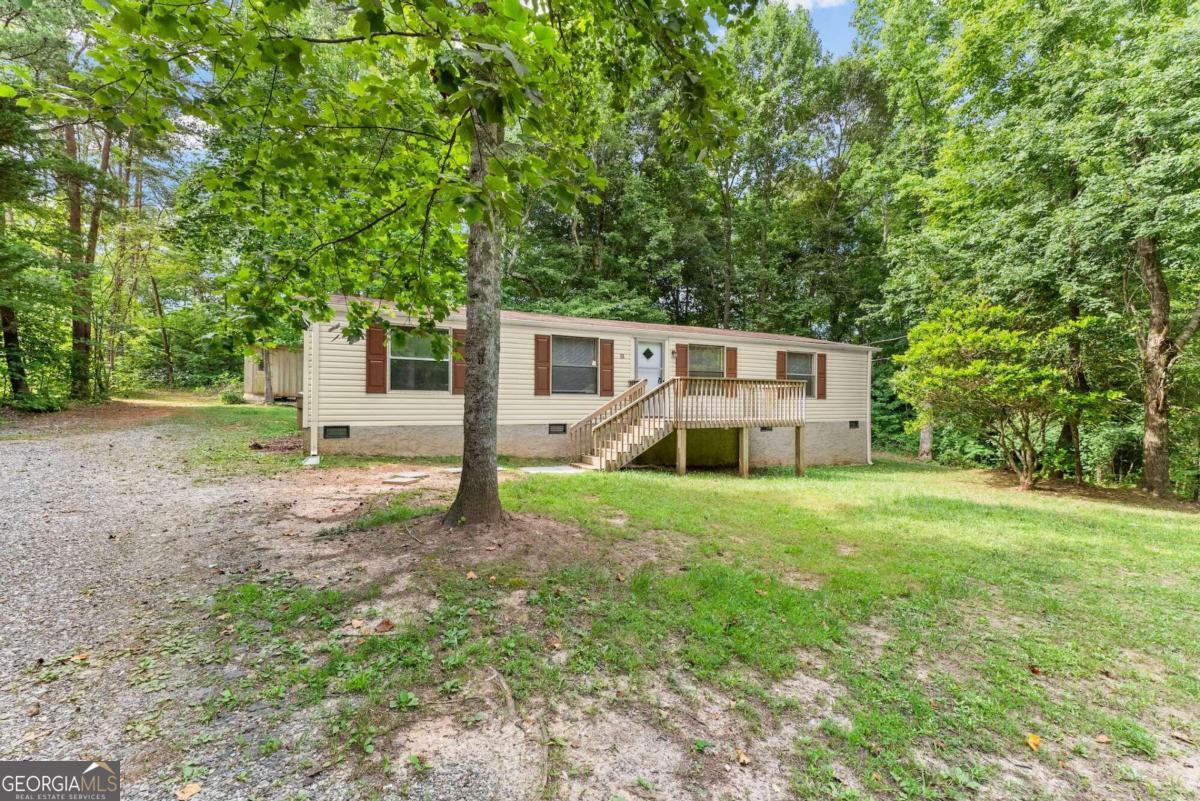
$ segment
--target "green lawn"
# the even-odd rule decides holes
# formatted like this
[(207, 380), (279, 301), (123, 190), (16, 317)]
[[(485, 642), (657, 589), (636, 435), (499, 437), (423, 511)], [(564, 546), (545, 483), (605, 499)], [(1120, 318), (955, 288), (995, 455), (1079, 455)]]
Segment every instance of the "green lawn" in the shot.
[[(599, 537), (646, 537), (648, 532), (670, 531), (684, 544), (679, 563), (645, 568), (630, 582), (615, 587), (600, 574), (567, 570), (558, 580), (591, 599), (606, 598), (600, 608), (552, 610), (580, 621), (571, 627), (573, 653), (609, 670), (676, 665), (717, 683), (767, 686), (795, 671), (800, 655), (815, 648), (847, 691), (840, 704), (851, 725), (832, 729), (802, 752), (814, 763), (798, 779), (805, 793), (820, 798), (821, 763), (832, 754), (855, 766), (867, 789), (920, 797), (950, 797), (969, 788), (982, 767), (981, 755), (1021, 752), (1049, 763), (1098, 751), (1097, 734), (1110, 738), (1104, 754), (1148, 759), (1191, 748), (1172, 731), (1199, 740), (1200, 673), (1200, 515), (993, 487), (992, 475), (885, 462), (871, 467), (814, 469), (804, 480), (777, 474), (742, 480), (726, 475), (675, 476), (644, 472), (535, 477), (505, 486), (507, 507), (576, 522)], [(913, 757), (917, 751), (953, 768), (935, 776)], [(1042, 738), (1035, 756), (1024, 742), (1029, 732)], [(1126, 779), (1142, 781), (1133, 767)]]
[[(326, 657), (279, 661), (278, 639), (262, 641), (260, 670), (240, 691), (273, 686), (273, 696), (303, 703), (343, 695), (345, 716), (333, 724), (338, 740), (370, 750), (372, 738), (402, 723), (426, 699), (453, 694), (474, 670), (497, 668), (520, 704), (545, 698), (586, 699), (598, 685), (681, 672), (736, 699), (748, 725), (766, 730), (788, 714), (789, 701), (772, 687), (804, 669), (839, 688), (834, 717), (795, 745), (792, 789), (799, 798), (969, 798), (1003, 780), (1002, 759), (1031, 763), (1069, 785), (1077, 797), (1090, 797), (1086, 776), (1122, 787), (1121, 797), (1191, 798), (1175, 769), (1196, 755), (1200, 724), (1200, 514), (1049, 492), (1019, 493), (995, 475), (888, 462), (870, 467), (817, 468), (800, 480), (781, 470), (743, 479), (727, 474), (674, 475), (651, 471), (527, 476), (505, 483), (501, 491), (508, 510), (558, 519), (582, 528), (593, 546), (552, 559), (548, 570), (503, 558), (480, 565), (476, 582), (432, 558), (423, 563), (417, 580), (441, 601), (435, 614), (401, 623), (393, 636), (349, 651), (334, 639), (303, 649)], [(216, 602), (235, 617), (240, 639), (264, 638), (260, 621), (276, 621), (313, 602), (312, 588), (253, 584), (233, 587)], [(350, 588), (318, 597), (325, 615), (297, 626), (283, 619), (284, 641), (324, 641), (329, 626), (362, 609), (370, 589)], [(420, 526), (426, 507), (407, 493), (342, 531)], [(517, 621), (503, 602), (517, 588), (528, 589), (529, 617)], [(244, 438), (247, 410), (216, 415)], [(833, 764), (850, 767), (858, 790), (833, 778)], [(1036, 752), (1026, 742), (1030, 733), (1041, 738)]]

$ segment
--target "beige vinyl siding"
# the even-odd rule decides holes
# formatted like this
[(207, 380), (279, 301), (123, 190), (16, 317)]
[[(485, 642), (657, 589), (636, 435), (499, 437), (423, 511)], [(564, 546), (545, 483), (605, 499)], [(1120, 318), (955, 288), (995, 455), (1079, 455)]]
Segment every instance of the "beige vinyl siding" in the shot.
[(732, 347), (737, 349), (738, 378), (775, 379), (777, 351), (826, 353), (826, 399), (821, 400), (811, 397), (806, 399), (806, 419), (813, 422), (859, 420), (865, 426), (869, 410), (868, 371), (871, 352), (866, 350), (825, 349), (805, 344), (762, 344), (740, 339), (736, 341), (724, 340), (712, 335), (682, 336), (674, 335), (667, 339), (667, 375), (676, 375), (675, 347), (679, 344), (699, 344)]
[[(320, 323), (320, 358), (319, 373), (320, 425), (461, 425), (464, 397), (447, 391), (390, 390), (385, 394), (366, 394), (364, 342), (349, 343), (334, 327), (336, 323)], [(614, 386), (617, 393), (629, 385), (632, 374), (632, 338), (627, 335), (613, 335), (568, 329), (555, 331), (504, 323), (502, 327), (498, 411), (498, 424), (503, 425), (564, 423), (572, 424), (609, 399), (598, 394), (534, 396), (534, 337), (538, 334), (554, 334), (614, 339)], [(446, 324), (447, 329), (464, 327), (465, 321), (451, 317)]]
[[(303, 365), (304, 357), (301, 351), (277, 348), (271, 350), (272, 388), (276, 396), (293, 396), (302, 391), (303, 381)], [(260, 352), (244, 358), (244, 383), (246, 394), (262, 396), (265, 392), (265, 373), (259, 362)]]
[[(682, 343), (721, 345), (738, 349), (738, 377), (774, 379), (777, 350), (827, 354), (827, 399), (807, 399), (808, 419), (815, 422), (853, 420), (867, 424), (869, 411), (868, 368), (871, 351), (864, 349), (823, 348), (807, 344), (780, 344), (706, 334), (682, 336), (673, 331), (637, 331), (635, 335), (612, 326), (555, 321), (535, 322), (504, 320), (501, 326), (498, 425), (545, 425), (551, 423), (575, 423), (609, 399), (598, 395), (534, 395), (534, 336), (539, 334), (611, 339), (614, 343), (614, 391), (617, 395), (632, 383), (634, 372), (633, 350), (636, 340), (664, 342), (664, 378), (675, 375), (675, 345)], [(365, 342), (350, 343), (341, 335), (338, 318), (333, 321), (311, 326), (305, 349), (312, 350), (312, 337), (320, 336), (318, 365), (312, 373), (318, 375), (318, 425), (396, 426), (401, 425), (462, 425), (463, 396), (446, 391), (390, 391), (385, 394), (365, 393)], [(457, 313), (441, 324), (444, 329), (465, 328), (465, 318)]]

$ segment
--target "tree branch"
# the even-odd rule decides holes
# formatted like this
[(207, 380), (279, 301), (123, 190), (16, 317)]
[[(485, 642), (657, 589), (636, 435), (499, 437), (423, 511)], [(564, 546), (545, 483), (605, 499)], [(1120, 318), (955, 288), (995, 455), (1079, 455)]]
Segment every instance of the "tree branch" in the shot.
[(308, 253), (309, 257), (328, 247), (344, 243), (353, 239), (387, 219), (403, 211), (409, 203), (406, 201), (379, 215), (353, 231), (345, 235), (332, 240), (320, 243), (312, 248)]
[(1200, 297), (1198, 297), (1196, 303), (1188, 320), (1181, 332), (1175, 339), (1175, 346), (1177, 354), (1181, 354), (1187, 346), (1190, 341), (1200, 328)]
[(413, 31), (400, 31), (388, 30), (364, 35), (337, 37), (321, 37), (286, 35), (267, 37), (271, 39), (299, 39), (311, 44), (340, 44), (367, 41), (382, 37), (393, 36), (412, 38), (430, 38), (430, 34)]

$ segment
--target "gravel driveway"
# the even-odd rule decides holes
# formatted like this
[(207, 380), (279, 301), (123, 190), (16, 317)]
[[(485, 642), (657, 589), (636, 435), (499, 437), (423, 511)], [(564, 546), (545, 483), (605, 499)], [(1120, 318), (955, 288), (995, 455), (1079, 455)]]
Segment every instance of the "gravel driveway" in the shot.
[[(198, 664), (203, 651), (196, 630), (217, 583), (252, 568), (258, 556), (252, 535), (286, 514), (278, 480), (246, 478), (201, 484), (179, 467), (176, 455), (195, 430), (154, 420), (131, 427), (27, 439), (0, 439), (0, 722), (0, 758), (122, 759), (124, 798), (174, 798), (176, 789), (193, 775), (206, 786), (202, 799), (288, 797), (290, 784), (317, 798), (341, 797), (335, 775), (305, 782), (303, 772), (286, 770), (282, 756), (244, 766), (245, 752), (225, 743), (233, 739), (258, 743), (255, 710), (221, 719), (215, 732), (194, 729), (195, 713), (227, 667)], [(189, 764), (197, 747), (212, 742), (204, 769)], [(231, 787), (218, 789), (214, 782), (231, 782)]]

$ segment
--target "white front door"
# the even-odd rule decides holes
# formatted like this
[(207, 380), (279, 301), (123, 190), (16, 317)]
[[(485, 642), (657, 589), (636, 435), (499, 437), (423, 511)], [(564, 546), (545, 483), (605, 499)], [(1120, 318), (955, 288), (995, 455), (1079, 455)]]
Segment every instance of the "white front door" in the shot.
[(647, 383), (647, 390), (652, 389), (663, 382), (663, 344), (659, 342), (648, 342), (638, 341), (635, 348), (636, 368), (636, 380), (646, 379)]

